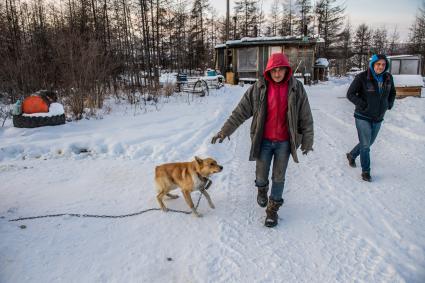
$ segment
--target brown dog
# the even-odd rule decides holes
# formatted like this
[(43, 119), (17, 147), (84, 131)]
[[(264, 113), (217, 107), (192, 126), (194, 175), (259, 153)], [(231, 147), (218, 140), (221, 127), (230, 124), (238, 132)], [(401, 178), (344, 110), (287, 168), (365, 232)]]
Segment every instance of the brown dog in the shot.
[(155, 168), (155, 183), (158, 194), (157, 195), (157, 199), (160, 206), (163, 211), (168, 211), (163, 201), (163, 197), (166, 195), (171, 198), (174, 199), (178, 197), (177, 195), (170, 194), (170, 191), (180, 187), (186, 202), (195, 216), (202, 216), (196, 211), (190, 193), (196, 190), (200, 190), (201, 192), (206, 198), (211, 208), (215, 208), (208, 193), (203, 189), (210, 175), (222, 171), (223, 167), (217, 164), (215, 160), (211, 158), (202, 159), (195, 156), (195, 160), (191, 162), (169, 163), (160, 165)]

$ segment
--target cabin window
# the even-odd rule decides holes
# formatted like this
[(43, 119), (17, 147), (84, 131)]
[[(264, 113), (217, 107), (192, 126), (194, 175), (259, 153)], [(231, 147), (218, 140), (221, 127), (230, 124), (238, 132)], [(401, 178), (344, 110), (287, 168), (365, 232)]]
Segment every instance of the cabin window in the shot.
[(418, 65), (419, 61), (417, 60), (402, 60), (400, 74), (418, 74)]
[(258, 48), (256, 47), (252, 47), (248, 48), (244, 48), (238, 49), (238, 71), (241, 72), (253, 71), (257, 71), (258, 63)]
[(400, 60), (391, 60), (391, 71), (390, 69), (391, 74), (395, 74), (396, 75), (400, 74)]
[(282, 47), (280, 46), (271, 46), (269, 49), (269, 59), (271, 55), (275, 53), (282, 53)]

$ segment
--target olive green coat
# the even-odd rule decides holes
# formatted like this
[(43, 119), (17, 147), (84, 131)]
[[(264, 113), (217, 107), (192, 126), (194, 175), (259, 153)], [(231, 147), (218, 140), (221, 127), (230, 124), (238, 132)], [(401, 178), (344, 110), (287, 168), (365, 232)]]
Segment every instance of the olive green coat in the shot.
[[(259, 157), (267, 111), (267, 87), (263, 77), (261, 78), (247, 90), (239, 103), (223, 126), (221, 131), (225, 136), (229, 136), (246, 120), (253, 116), (250, 131), (251, 143), (251, 147), (249, 160), (252, 161)], [(313, 126), (313, 119), (306, 92), (301, 82), (292, 77), (288, 80), (288, 106), (287, 117), (291, 150), (291, 154), (294, 161), (298, 163), (298, 159), (296, 150), (301, 146), (301, 151), (312, 150), (314, 133)]]

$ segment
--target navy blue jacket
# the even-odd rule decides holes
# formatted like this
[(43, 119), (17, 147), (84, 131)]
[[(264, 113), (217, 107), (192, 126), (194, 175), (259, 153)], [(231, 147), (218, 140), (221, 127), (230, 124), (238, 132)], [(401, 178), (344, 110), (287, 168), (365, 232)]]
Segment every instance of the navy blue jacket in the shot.
[(385, 112), (393, 107), (396, 94), (392, 75), (389, 73), (384, 73), (383, 90), (381, 95), (378, 90), (378, 84), (368, 69), (368, 70), (357, 75), (351, 84), (347, 92), (347, 98), (356, 106), (354, 116), (359, 119), (367, 120), (373, 122), (380, 122), (384, 119)]

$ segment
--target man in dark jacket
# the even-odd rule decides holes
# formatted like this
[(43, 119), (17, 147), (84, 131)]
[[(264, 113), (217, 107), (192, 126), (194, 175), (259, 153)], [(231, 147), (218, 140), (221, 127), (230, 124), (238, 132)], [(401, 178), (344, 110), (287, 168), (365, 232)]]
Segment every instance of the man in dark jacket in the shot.
[[(221, 129), (212, 139), (212, 143), (221, 142), (228, 137), (246, 120), (252, 117), (251, 132), (251, 142), (250, 161), (256, 160), (256, 177), (255, 184), (258, 189), (257, 202), (262, 208), (267, 206), (266, 213), (265, 227), (275, 227), (278, 223), (278, 211), (283, 202), (282, 197), (286, 170), (290, 154), (296, 163), (298, 161), (296, 149), (301, 145), (301, 149), (304, 154), (312, 150), (313, 142), (313, 120), (307, 96), (302, 84), (292, 76), (292, 70), (286, 56), (281, 53), (274, 53), (269, 59), (263, 78), (261, 78), (247, 90), (239, 103)], [(271, 194), (268, 200), (269, 182), (268, 178), (272, 158), (273, 161)]]
[(357, 75), (350, 86), (347, 93), (347, 97), (355, 106), (355, 110), (354, 114), (356, 126), (358, 134), (359, 142), (350, 152), (346, 154), (350, 167), (356, 167), (355, 159), (360, 155), (362, 171), (362, 179), (369, 182), (372, 180), (370, 173), (370, 147), (376, 139), (378, 133), (386, 111), (392, 108), (394, 103), (396, 93), (393, 80), (392, 75), (387, 72), (389, 68), (389, 63), (385, 55), (375, 55), (372, 56), (368, 70)]

